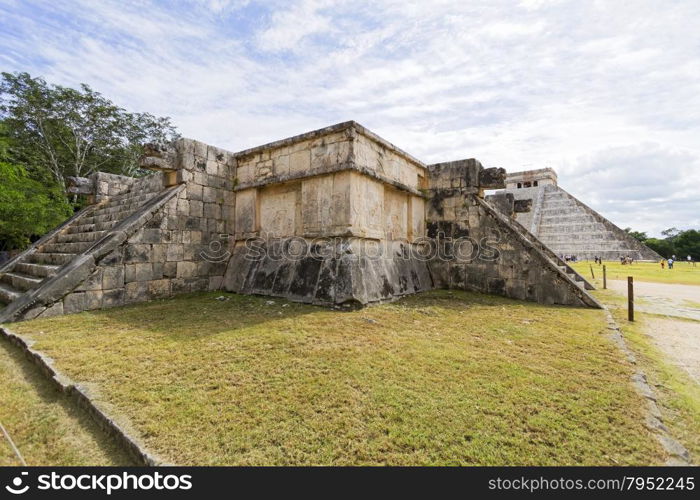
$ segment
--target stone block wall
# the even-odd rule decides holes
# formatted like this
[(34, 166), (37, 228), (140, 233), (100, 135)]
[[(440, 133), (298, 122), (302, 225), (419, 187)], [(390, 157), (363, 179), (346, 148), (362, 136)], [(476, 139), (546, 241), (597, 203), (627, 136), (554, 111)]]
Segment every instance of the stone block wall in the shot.
[[(99, 198), (123, 196), (118, 203), (129, 203), (136, 199), (145, 199), (142, 213), (137, 210), (135, 214), (137, 228), (121, 244), (99, 259), (85, 280), (44, 312), (44, 316), (105, 308), (170, 296), (179, 293), (220, 289), (230, 253), (228, 235), (233, 229), (232, 220), (234, 203), (233, 186), (235, 174), (235, 161), (231, 153), (193, 140), (183, 139), (176, 142), (172, 165), (180, 183), (174, 188), (165, 188), (167, 172), (158, 172), (142, 178), (131, 178), (101, 173), (96, 184)], [(153, 212), (148, 210), (148, 202), (159, 195), (170, 195), (157, 210)]]
[[(436, 287), (455, 288), (499, 295), (542, 303), (599, 307), (596, 301), (591, 297), (534, 244), (527, 240), (509, 220), (509, 216), (499, 212), (482, 199), (484, 190), (503, 187), (506, 172), (501, 169), (485, 169), (474, 159), (429, 166), (429, 184), (430, 200), (427, 213), (428, 237), (434, 239), (438, 248), (436, 255), (428, 264)], [(498, 197), (501, 210), (512, 213), (514, 205), (512, 197)]]
[[(408, 250), (425, 235), (425, 197), (422, 191), (427, 173), (424, 165), (352, 121), (237, 153), (237, 176), (235, 214), (235, 246), (224, 285), (228, 291), (285, 296), (299, 300), (322, 304), (377, 302), (433, 286), (425, 262), (417, 261)], [(305, 256), (299, 258), (276, 259), (266, 255), (292, 243), (306, 246)], [(365, 253), (372, 246), (381, 248), (380, 255)], [(316, 250), (322, 248), (324, 253), (318, 256)]]
[(271, 240), (261, 240), (236, 246), (224, 280), (226, 289), (233, 292), (282, 297), (292, 300), (323, 305), (351, 307), (392, 300), (408, 294), (433, 289), (433, 281), (425, 260), (411, 250), (413, 245), (395, 241), (379, 241), (360, 238), (336, 238), (307, 240), (302, 238), (282, 238)]
[(420, 191), (425, 185), (425, 166), (352, 121), (237, 153), (236, 202), (235, 216), (236, 240), (268, 234), (277, 237), (299, 236), (304, 237), (351, 236), (378, 239), (392, 238), (408, 242), (423, 235), (424, 197)]
[(516, 196), (499, 197), (500, 213), (483, 200), (485, 190), (505, 187), (504, 169), (485, 169), (474, 159), (427, 166), (356, 123), (348, 122), (233, 154), (194, 140), (182, 139), (167, 147), (148, 145), (141, 166), (159, 172), (139, 179), (100, 173), (89, 179), (75, 179), (70, 188), (78, 195), (91, 190), (96, 204), (39, 242), (12, 265), (19, 264), (16, 270), (5, 271), (4, 278), (19, 286), (27, 281), (12, 272), (32, 272), (44, 279), (34, 290), (4, 290), (12, 303), (0, 312), (0, 318), (21, 319), (109, 307), (190, 292), (219, 289), (284, 297), (324, 305), (360, 305), (387, 300), (436, 287), (461, 288), (547, 303), (597, 306), (597, 302), (584, 292), (509, 218), (515, 212), (531, 208)]
[(99, 203), (109, 198), (128, 192), (133, 186), (138, 185), (138, 178), (102, 172), (97, 172), (93, 174), (95, 195), (95, 202)]

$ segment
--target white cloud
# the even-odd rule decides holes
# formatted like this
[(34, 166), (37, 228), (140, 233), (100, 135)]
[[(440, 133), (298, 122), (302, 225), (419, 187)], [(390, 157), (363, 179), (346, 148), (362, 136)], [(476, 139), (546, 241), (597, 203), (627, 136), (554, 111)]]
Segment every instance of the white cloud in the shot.
[[(473, 2), (384, 0), (282, 1), (265, 2), (214, 0), (168, 3), (82, 0), (74, 3), (0, 2), (0, 63), (6, 71), (24, 70), (70, 86), (84, 81), (125, 107), (172, 116), (184, 135), (236, 150), (352, 118), (427, 162), (477, 156), (484, 164), (515, 170), (551, 166), (559, 170), (561, 183), (617, 223), (655, 232), (667, 225), (696, 226), (700, 188), (688, 180), (700, 178), (700, 54), (700, 33), (694, 24), (700, 15), (700, 3), (693, 0), (661, 3), (650, 0), (634, 2), (506, 1)], [(651, 175), (660, 163), (673, 164), (673, 173)], [(606, 179), (604, 186), (592, 179)]]
[(328, 3), (315, 0), (303, 0), (297, 3), (289, 3), (289, 8), (281, 8), (272, 15), (270, 26), (256, 34), (257, 45), (262, 49), (268, 51), (294, 50), (299, 48), (299, 44), (305, 37), (316, 34), (324, 33), (330, 30), (331, 22), (329, 18), (319, 13), (320, 9)]

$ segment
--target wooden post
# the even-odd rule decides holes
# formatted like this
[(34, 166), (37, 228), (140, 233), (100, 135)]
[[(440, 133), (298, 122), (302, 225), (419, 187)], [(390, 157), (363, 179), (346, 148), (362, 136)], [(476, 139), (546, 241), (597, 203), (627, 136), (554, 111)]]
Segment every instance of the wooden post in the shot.
[(603, 278), (603, 289), (607, 289), (607, 274), (606, 265), (604, 265), (602, 266)]
[(628, 320), (633, 323), (634, 319), (634, 302), (633, 281), (633, 277), (628, 275)]
[(590, 265), (590, 269), (592, 277), (592, 279), (595, 279), (595, 277), (592, 265)]

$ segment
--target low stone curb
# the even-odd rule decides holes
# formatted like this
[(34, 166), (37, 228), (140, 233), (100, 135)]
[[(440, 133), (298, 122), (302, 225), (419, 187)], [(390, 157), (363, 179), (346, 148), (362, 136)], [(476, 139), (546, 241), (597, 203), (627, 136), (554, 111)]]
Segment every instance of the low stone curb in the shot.
[[(630, 379), (637, 393), (647, 401), (647, 414), (645, 418), (645, 426), (652, 432), (663, 448), (670, 456), (665, 465), (692, 465), (690, 454), (683, 445), (672, 437), (669, 430), (663, 422), (663, 418), (658, 406), (655, 394), (648, 382), (646, 376), (641, 370), (637, 369)], [(610, 337), (624, 354), (629, 362), (636, 366), (637, 362), (636, 357), (625, 341), (622, 331), (614, 319), (609, 309), (605, 306), (606, 317), (608, 324), (608, 329), (611, 330)]]
[(23, 352), (27, 359), (39, 368), (40, 372), (62, 393), (66, 395), (74, 404), (83, 411), (109, 436), (114, 439), (117, 443), (138, 465), (149, 466), (165, 465), (165, 463), (150, 453), (103, 411), (95, 405), (86, 393), (85, 389), (73, 383), (68, 377), (56, 370), (53, 366), (53, 362), (50, 358), (31, 348), (31, 343), (8, 329), (0, 326), (0, 335)]

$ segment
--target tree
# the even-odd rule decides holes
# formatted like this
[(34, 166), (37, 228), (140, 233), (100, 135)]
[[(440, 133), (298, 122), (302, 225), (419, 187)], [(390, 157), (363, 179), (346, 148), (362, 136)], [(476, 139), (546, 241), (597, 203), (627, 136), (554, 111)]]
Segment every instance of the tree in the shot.
[(56, 183), (44, 183), (30, 178), (24, 167), (0, 161), (0, 250), (8, 250), (26, 247), (33, 236), (40, 236), (62, 222), (72, 214), (72, 208), (65, 197), (64, 192)]
[(647, 233), (646, 232), (634, 231), (629, 227), (628, 227), (623, 230), (626, 232), (631, 236), (639, 241), (643, 243), (648, 239)]
[(691, 230), (682, 231), (678, 235), (674, 237), (674, 241), (675, 253), (679, 259), (685, 259), (689, 254), (695, 261), (700, 260), (700, 231), (691, 229)]
[(661, 234), (666, 237), (666, 239), (672, 240), (673, 239), (681, 233), (681, 231), (674, 227), (661, 231)]
[(44, 170), (52, 175), (56, 182), (65, 188), (65, 179), (69, 176), (86, 176), (98, 170), (127, 175), (138, 174), (138, 158), (142, 152), (142, 144), (146, 142), (164, 143), (177, 137), (177, 132), (168, 117), (156, 117), (148, 113), (129, 113), (83, 83), (79, 89), (47, 84), (42, 78), (33, 78), (27, 73), (2, 73), (0, 84), (0, 116), (7, 127), (9, 136), (12, 141), (12, 152), (14, 163), (22, 163), (34, 178), (42, 175), (35, 170)]
[(643, 243), (647, 246), (656, 252), (660, 255), (665, 258), (671, 257), (674, 253), (674, 247), (671, 241), (665, 239), (649, 238)]

